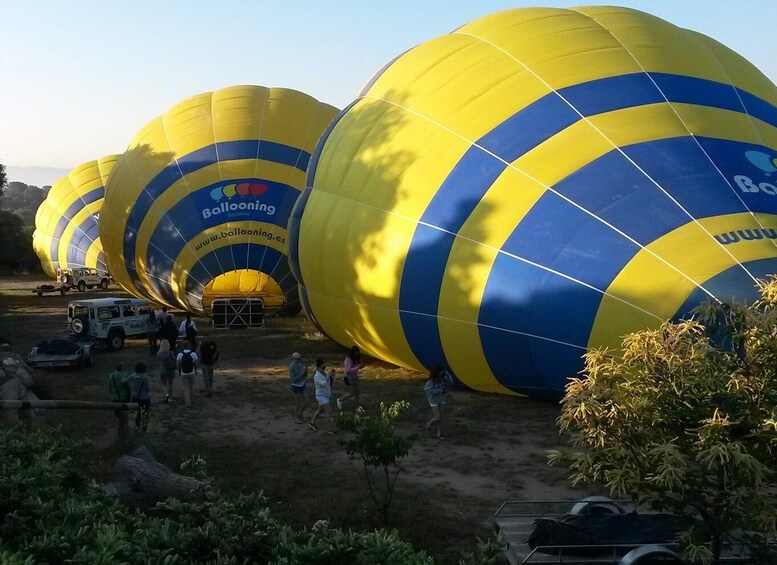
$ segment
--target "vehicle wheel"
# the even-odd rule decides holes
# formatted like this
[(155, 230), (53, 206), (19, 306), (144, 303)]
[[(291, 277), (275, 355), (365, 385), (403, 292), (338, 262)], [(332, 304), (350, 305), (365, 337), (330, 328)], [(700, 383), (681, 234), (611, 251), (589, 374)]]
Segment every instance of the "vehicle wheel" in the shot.
[(77, 285), (77, 287), (80, 292), (84, 292), (86, 289), (86, 285), (84, 281), (79, 281)]
[(674, 563), (681, 564), (683, 562), (677, 554), (663, 545), (644, 545), (630, 551), (620, 560), (619, 565), (639, 565), (643, 564), (647, 565), (653, 563)]
[(107, 340), (107, 346), (110, 351), (117, 351), (123, 349), (124, 339), (124, 335), (119, 331), (114, 331), (108, 335)]
[(43, 294), (44, 293), (40, 292), (35, 293), (40, 297), (43, 295)]
[(88, 318), (82, 316), (73, 318), (71, 322), (71, 330), (76, 336), (80, 336), (85, 335), (88, 328)]
[(625, 509), (621, 505), (607, 497), (601, 496), (590, 496), (577, 503), (570, 509), (569, 514), (574, 515), (601, 514), (621, 514), (625, 513)]
[(109, 285), (109, 281), (106, 279), (102, 279), (100, 283), (100, 287), (103, 289), (107, 289)]

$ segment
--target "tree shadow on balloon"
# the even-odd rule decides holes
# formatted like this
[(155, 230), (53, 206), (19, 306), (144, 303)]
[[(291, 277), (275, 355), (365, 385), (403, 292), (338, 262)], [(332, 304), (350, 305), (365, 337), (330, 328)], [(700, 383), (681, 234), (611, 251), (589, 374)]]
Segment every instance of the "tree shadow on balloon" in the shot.
[[(140, 209), (147, 213), (153, 201), (145, 190), (148, 184), (162, 171), (171, 164), (175, 164), (174, 155), (170, 152), (155, 151), (149, 144), (142, 144), (129, 148), (119, 159), (111, 172), (106, 188), (106, 199), (100, 216), (100, 234), (109, 270), (113, 274), (116, 281), (124, 290), (135, 296), (157, 302), (159, 299), (135, 279), (138, 273), (147, 273), (152, 280), (168, 281), (172, 269), (155, 264), (154, 256), (137, 255), (133, 259), (124, 255), (127, 244), (135, 247), (136, 230), (127, 229), (127, 220), (134, 209)], [(121, 273), (125, 271), (130, 273), (130, 279)]]

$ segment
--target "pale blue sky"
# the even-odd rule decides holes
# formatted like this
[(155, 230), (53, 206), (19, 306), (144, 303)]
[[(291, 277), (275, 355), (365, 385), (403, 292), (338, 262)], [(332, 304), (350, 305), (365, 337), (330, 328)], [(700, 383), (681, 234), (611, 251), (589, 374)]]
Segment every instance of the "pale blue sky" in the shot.
[[(341, 108), (351, 101), (374, 72), (396, 55), (417, 44), (446, 33), (467, 22), (494, 11), (523, 6), (577, 6), (584, 2), (535, 0), (423, 1), (270, 0), (174, 1), (118, 1), (0, 0), (0, 162), (13, 167), (41, 166), (66, 168), (115, 152), (122, 152), (139, 128), (177, 102), (193, 94), (235, 84), (256, 84), (294, 88)], [(777, 36), (773, 25), (777, 4), (769, 0), (623, 0), (611, 3), (645, 10), (678, 25), (708, 34), (747, 57), (769, 77), (777, 80)]]

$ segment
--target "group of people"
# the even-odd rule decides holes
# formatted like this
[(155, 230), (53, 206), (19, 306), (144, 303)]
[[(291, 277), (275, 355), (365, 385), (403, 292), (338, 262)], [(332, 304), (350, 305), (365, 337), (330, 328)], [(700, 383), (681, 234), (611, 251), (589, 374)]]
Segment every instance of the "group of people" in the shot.
[(191, 314), (187, 313), (185, 319), (178, 325), (176, 325), (173, 314), (168, 312), (166, 305), (159, 310), (152, 309), (149, 314), (147, 321), (147, 334), (150, 353), (153, 356), (158, 354), (160, 348), (166, 341), (168, 348), (174, 350), (179, 337), (182, 336), (188, 342), (192, 349), (196, 351), (198, 331), (195, 321), (191, 319)]
[[(151, 311), (148, 320), (148, 337), (150, 353), (157, 358), (159, 376), (165, 392), (164, 403), (170, 403), (174, 393), (174, 383), (176, 376), (180, 376), (182, 382), (184, 405), (187, 409), (191, 408), (194, 395), (194, 380), (199, 368), (203, 378), (204, 391), (208, 397), (212, 396), (214, 368), (219, 359), (219, 354), (216, 342), (204, 336), (197, 355), (197, 328), (189, 313), (177, 328), (172, 314), (168, 313), (165, 307), (160, 311)], [(147, 433), (151, 402), (151, 390), (152, 380), (146, 363), (141, 361), (135, 364), (134, 372), (125, 372), (123, 363), (119, 363), (108, 378), (108, 389), (113, 402), (133, 402), (138, 404), (135, 422), (135, 431)], [(120, 436), (124, 435), (128, 428), (128, 416), (126, 410), (116, 410)], [(186, 336), (181, 344), (178, 349), (178, 335)]]
[[(317, 420), (323, 414), (329, 421), (328, 433), (337, 434), (337, 426), (332, 414), (331, 402), (336, 372), (335, 368), (327, 365), (323, 359), (316, 359), (315, 364), (315, 372), (313, 376), (314, 394), (317, 407), (308, 423), (309, 429), (318, 430)], [(432, 412), (432, 418), (425, 424), (426, 432), (431, 432), (434, 425), (438, 440), (444, 440), (443, 427), (443, 419), (447, 390), (452, 382), (452, 378), (442, 365), (438, 364), (432, 368), (424, 386), (424, 392)], [(290, 388), (294, 398), (294, 416), (298, 425), (304, 422), (304, 411), (308, 404), (307, 383), (309, 368), (303, 361), (300, 353), (293, 352), (289, 366)], [(336, 406), (341, 412), (344, 408), (344, 402), (353, 399), (356, 405), (360, 405), (360, 371), (365, 365), (361, 359), (361, 353), (358, 346), (352, 346), (345, 358), (343, 364), (343, 383), (350, 388), (349, 393), (336, 398)]]

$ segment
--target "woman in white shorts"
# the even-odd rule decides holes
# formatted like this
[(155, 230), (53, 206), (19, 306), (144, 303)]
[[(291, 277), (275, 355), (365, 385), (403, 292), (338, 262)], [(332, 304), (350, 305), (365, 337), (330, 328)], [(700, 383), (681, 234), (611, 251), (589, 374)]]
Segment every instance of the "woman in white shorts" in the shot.
[(442, 430), (444, 407), (446, 400), (446, 390), (451, 378), (442, 366), (438, 364), (431, 369), (429, 377), (425, 383), (424, 390), (433, 414), (433, 418), (426, 423), (426, 431), (430, 432), (433, 424), (437, 423), (437, 436), (439, 440), (444, 440), (443, 429)]
[(317, 430), (316, 421), (319, 416), (323, 411), (328, 418), (330, 424), (329, 433), (333, 434), (337, 433), (336, 425), (332, 417), (330, 405), (330, 401), (332, 390), (332, 384), (334, 380), (334, 369), (327, 372), (325, 362), (321, 359), (316, 359), (316, 371), (314, 376), (315, 396), (318, 406), (310, 421), (309, 426), (312, 430)]

